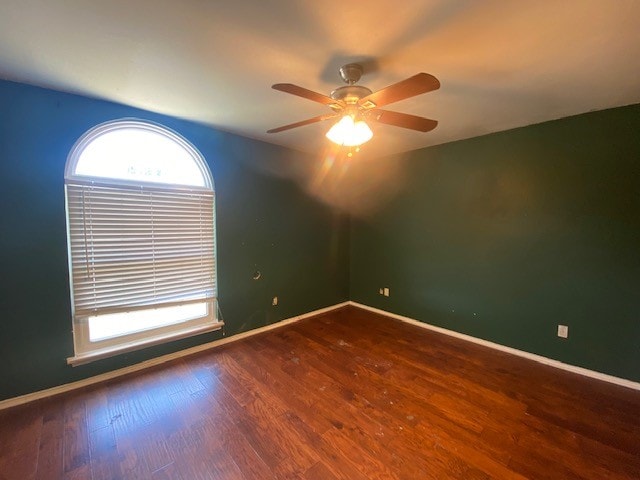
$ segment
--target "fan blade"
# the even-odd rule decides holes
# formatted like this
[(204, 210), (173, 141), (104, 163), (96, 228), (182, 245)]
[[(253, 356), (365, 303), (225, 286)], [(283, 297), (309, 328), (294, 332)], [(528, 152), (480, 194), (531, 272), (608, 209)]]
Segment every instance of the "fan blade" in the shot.
[(329, 114), (323, 115), (318, 116), (302, 121), (287, 125), (272, 129), (267, 131), (267, 133), (276, 133), (287, 130), (307, 125), (322, 121), (339, 116), (339, 114)]
[(376, 109), (370, 114), (370, 118), (378, 122), (399, 127), (425, 132), (435, 129), (438, 124), (437, 121), (417, 116), (391, 111)]
[(409, 78), (387, 87), (373, 93), (359, 100), (358, 104), (363, 107), (368, 109), (383, 106), (389, 104), (414, 96), (438, 89), (441, 83), (432, 75), (425, 73), (420, 73)]
[(280, 84), (271, 85), (273, 89), (301, 97), (313, 101), (327, 105), (333, 108), (344, 108), (345, 104), (343, 102), (307, 89), (302, 87), (287, 83)]

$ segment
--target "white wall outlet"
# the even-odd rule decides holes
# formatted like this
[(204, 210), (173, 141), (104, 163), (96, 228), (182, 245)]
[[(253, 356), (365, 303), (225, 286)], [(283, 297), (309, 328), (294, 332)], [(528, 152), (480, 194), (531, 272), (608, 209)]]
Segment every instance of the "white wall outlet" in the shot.
[(391, 296), (390, 295), (390, 291), (389, 288), (385, 287), (383, 290), (383, 295), (387, 297)]
[(383, 288), (380, 288), (379, 290), (379, 294), (382, 295), (383, 295), (384, 291)]
[(274, 296), (272, 300), (272, 304), (273, 306), (277, 306), (278, 304), (278, 297), (276, 296)]
[(563, 338), (568, 338), (568, 326), (564, 325), (558, 325), (557, 336)]

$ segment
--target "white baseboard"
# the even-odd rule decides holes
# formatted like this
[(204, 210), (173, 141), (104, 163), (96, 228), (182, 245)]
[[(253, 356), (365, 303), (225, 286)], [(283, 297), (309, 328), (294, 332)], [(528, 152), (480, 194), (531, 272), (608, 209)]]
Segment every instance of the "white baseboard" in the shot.
[(0, 401), (0, 410), (9, 408), (37, 400), (68, 392), (125, 375), (158, 365), (176, 359), (191, 355), (236, 341), (297, 322), (306, 318), (322, 314), (349, 305), (349, 301), (337, 304), (293, 317), (265, 326), (203, 344), (145, 361), (126, 367), (101, 374), (77, 381), (19, 396)]
[(428, 324), (414, 319), (362, 304), (356, 302), (350, 301), (349, 305), (402, 321), (416, 326), (484, 346), (521, 357), (557, 368), (588, 377), (636, 390), (640, 390), (640, 383), (565, 363), (546, 357), (499, 344), (447, 329)]

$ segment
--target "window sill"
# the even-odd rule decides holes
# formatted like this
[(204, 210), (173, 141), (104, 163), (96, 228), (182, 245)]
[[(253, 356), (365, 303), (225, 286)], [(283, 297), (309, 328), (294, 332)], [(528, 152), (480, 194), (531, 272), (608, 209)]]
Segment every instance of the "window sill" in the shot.
[(92, 351), (67, 358), (67, 365), (76, 366), (86, 364), (98, 360), (108, 358), (113, 356), (138, 350), (148, 347), (201, 334), (219, 330), (224, 326), (224, 322), (219, 322), (197, 327), (191, 329), (153, 337), (145, 340), (126, 343), (116, 346)]

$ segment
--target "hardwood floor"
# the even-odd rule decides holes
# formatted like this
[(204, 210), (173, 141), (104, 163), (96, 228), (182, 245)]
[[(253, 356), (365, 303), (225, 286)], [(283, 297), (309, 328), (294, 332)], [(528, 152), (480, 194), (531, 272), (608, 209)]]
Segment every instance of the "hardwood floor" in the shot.
[(346, 480), (369, 479), (640, 479), (640, 392), (592, 380), (353, 308), (346, 308), (94, 387), (0, 412), (0, 479), (9, 479), (267, 479)]

